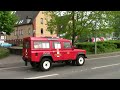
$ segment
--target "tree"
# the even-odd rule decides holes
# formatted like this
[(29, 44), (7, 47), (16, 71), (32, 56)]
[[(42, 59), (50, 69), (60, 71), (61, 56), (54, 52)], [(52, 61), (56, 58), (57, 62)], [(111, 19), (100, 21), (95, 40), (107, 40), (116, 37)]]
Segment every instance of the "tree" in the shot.
[(118, 38), (120, 37), (120, 15), (118, 15), (115, 17), (114, 24), (114, 30), (115, 28), (114, 33), (115, 33), (114, 36)]
[(45, 12), (48, 16), (49, 17), (52, 19), (47, 19), (47, 25), (48, 25), (47, 29), (51, 34), (56, 33), (58, 37), (59, 35), (60, 37), (60, 34), (66, 33), (66, 27), (70, 19), (70, 15), (66, 15), (62, 16), (60, 11), (57, 12), (56, 10), (56, 12), (52, 11), (48, 11), (50, 12)]
[[(74, 45), (76, 35), (78, 38), (78, 40), (82, 38), (82, 37), (87, 38), (93, 37), (91, 36), (94, 35), (96, 30), (97, 30), (97, 36), (100, 36), (102, 34), (111, 33), (113, 30), (113, 28), (111, 24), (112, 24), (112, 21), (114, 17), (113, 17), (115, 13), (116, 12), (110, 11), (64, 11), (64, 13), (61, 11), (53, 11), (48, 13), (51, 13), (51, 17), (52, 17), (50, 21), (48, 21), (48, 31), (55, 32), (59, 34), (61, 33), (65, 33), (65, 37), (72, 40), (72, 41)], [(60, 25), (61, 27), (61, 25), (65, 28), (61, 28), (61, 31), (56, 27)], [(63, 13), (63, 15), (60, 14)], [(64, 17), (64, 19), (61, 18)]]
[(9, 34), (14, 31), (14, 27), (16, 23), (17, 19), (17, 16), (13, 13), (11, 12), (13, 11), (0, 11), (0, 32), (6, 32), (7, 35), (11, 35)]

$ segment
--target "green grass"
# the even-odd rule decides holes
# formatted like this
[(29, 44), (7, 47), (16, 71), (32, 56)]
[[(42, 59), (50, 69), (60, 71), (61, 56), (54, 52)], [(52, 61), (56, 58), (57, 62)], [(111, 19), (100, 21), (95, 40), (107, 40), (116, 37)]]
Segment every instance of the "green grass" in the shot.
[(0, 59), (4, 58), (8, 56), (10, 55), (8, 54), (10, 54), (8, 49), (4, 48), (1, 48), (0, 46)]

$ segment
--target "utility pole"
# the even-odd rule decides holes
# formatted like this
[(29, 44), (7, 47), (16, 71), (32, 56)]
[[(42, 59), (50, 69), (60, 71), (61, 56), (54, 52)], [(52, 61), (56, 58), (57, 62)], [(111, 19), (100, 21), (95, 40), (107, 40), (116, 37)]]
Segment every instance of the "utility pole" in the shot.
[(72, 11), (72, 20), (73, 24), (72, 22), (73, 26), (72, 37), (72, 44), (74, 47), (75, 35), (75, 16), (74, 18), (75, 14), (75, 11)]
[(96, 40), (97, 36), (96, 25), (97, 25), (95, 21), (95, 28), (94, 26), (95, 34), (95, 54), (97, 54), (97, 41)]

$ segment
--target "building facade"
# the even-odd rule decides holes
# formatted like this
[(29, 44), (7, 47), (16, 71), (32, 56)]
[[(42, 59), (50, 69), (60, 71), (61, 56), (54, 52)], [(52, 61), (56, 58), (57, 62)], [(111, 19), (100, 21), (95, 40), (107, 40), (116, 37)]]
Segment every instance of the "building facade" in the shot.
[(22, 39), (25, 37), (44, 37), (46, 36), (51, 37), (55, 37), (58, 35), (56, 34), (52, 34), (48, 31), (47, 30), (47, 20), (51, 18), (45, 14), (44, 11), (14, 11), (14, 15), (15, 14), (17, 15), (19, 19), (17, 23), (16, 21), (16, 25), (14, 29), (15, 29), (13, 33), (10, 34), (12, 35), (7, 35), (6, 37), (6, 41), (13, 44), (18, 44), (16, 45), (22, 44)]

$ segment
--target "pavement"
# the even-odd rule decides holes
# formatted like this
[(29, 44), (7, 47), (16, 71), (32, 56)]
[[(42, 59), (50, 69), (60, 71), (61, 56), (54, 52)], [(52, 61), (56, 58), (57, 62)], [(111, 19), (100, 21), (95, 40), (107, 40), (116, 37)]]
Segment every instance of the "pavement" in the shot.
[(23, 62), (22, 57), (23, 56), (18, 55), (14, 55), (12, 54), (8, 56), (8, 57), (0, 59), (0, 68), (7, 67), (17, 66), (18, 64), (18, 66), (25, 63)]

